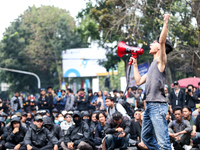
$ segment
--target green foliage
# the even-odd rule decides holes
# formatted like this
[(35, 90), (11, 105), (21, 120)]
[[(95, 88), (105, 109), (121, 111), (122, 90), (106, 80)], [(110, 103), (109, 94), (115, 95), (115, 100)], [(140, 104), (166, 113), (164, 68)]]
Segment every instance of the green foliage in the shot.
[[(86, 47), (89, 45), (83, 42), (79, 37), (73, 30), (75, 27), (75, 21), (69, 14), (66, 10), (62, 9), (52, 6), (42, 6), (38, 8), (34, 7), (29, 7), (26, 11), (13, 22), (11, 24), (6, 30), (3, 38), (1, 42), (1, 47), (0, 51), (2, 59), (0, 63), (1, 67), (27, 71), (33, 72), (37, 74), (40, 78), (42, 82), (42, 87), (47, 87), (47, 85), (51, 85), (59, 87), (59, 85), (62, 81), (62, 67), (61, 56), (62, 50), (69, 49), (69, 48)], [(37, 81), (34, 77), (26, 75), (16, 73), (8, 72), (1, 71), (0, 78), (4, 81), (11, 84), (10, 91), (21, 90), (19, 91), (33, 92), (33, 93), (37, 92)], [(12, 59), (15, 57), (20, 57), (27, 58), (29, 59)]]

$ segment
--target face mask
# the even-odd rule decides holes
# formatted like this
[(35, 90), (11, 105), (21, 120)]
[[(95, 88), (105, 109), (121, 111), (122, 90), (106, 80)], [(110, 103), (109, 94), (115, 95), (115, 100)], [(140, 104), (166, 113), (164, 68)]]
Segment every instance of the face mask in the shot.
[(90, 123), (90, 119), (83, 119), (83, 121), (85, 121), (88, 125)]
[(58, 117), (59, 122), (62, 122), (64, 119), (64, 117), (60, 117), (59, 119)]
[(31, 118), (28, 118), (25, 120), (30, 121), (31, 121)]
[(74, 119), (74, 122), (76, 126), (81, 124), (81, 118), (80, 118), (77, 120)]
[(53, 114), (54, 117), (58, 116), (56, 115), (58, 114)]
[(54, 123), (57, 124), (60, 122), (58, 120), (54, 120)]

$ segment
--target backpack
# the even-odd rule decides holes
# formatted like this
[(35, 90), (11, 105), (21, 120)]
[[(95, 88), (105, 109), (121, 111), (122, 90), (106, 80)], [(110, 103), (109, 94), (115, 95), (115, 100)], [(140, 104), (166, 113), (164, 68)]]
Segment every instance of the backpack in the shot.
[[(125, 102), (120, 103), (126, 111), (129, 117), (132, 118), (133, 118), (134, 114), (134, 110), (132, 106), (127, 102), (123, 101)], [(114, 107), (115, 107), (115, 111), (118, 111), (119, 112), (117, 109), (116, 105), (118, 104), (115, 104)], [(110, 114), (110, 106), (108, 109), (108, 114)]]

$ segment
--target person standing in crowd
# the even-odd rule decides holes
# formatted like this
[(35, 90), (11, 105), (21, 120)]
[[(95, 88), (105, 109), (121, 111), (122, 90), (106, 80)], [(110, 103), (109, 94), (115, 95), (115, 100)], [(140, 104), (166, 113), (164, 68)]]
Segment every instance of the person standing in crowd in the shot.
[(137, 90), (137, 88), (138, 87), (134, 86), (132, 88), (132, 93), (135, 99), (135, 109), (142, 108), (143, 106), (142, 100), (140, 98), (140, 94)]
[(116, 112), (112, 114), (112, 118), (111, 118), (107, 120), (104, 128), (106, 135), (105, 140), (106, 138), (106, 146), (108, 150), (111, 150), (117, 148), (123, 149), (127, 149), (128, 147), (129, 141), (130, 123), (129, 118), (125, 116), (123, 116), (120, 112)]
[(35, 101), (31, 101), (31, 95), (28, 95), (27, 98), (27, 100), (24, 104), (24, 111), (27, 112), (31, 112), (35, 109), (33, 108), (36, 108), (36, 104)]
[(187, 149), (191, 149), (190, 142), (190, 136), (192, 129), (192, 128), (189, 121), (183, 119), (182, 110), (183, 109), (179, 106), (178, 106), (174, 109), (174, 113), (176, 120), (171, 121), (168, 126), (169, 134), (171, 143), (172, 143), (175, 150), (181, 150), (182, 148)]
[[(26, 145), (27, 150), (46, 150), (58, 150), (58, 140), (54, 137), (50, 131), (43, 126), (43, 118), (40, 116), (36, 116), (34, 119), (34, 123), (30, 125), (30, 127), (26, 134), (26, 135), (24, 139), (25, 147)], [(50, 144), (49, 142), (50, 140)]]
[(105, 97), (102, 92), (103, 91), (99, 91), (97, 95), (94, 97), (92, 101), (94, 107), (95, 106), (96, 106), (96, 110), (101, 110), (105, 108)]
[(196, 94), (195, 92), (194, 94), (194, 86), (190, 84), (189, 84), (185, 90), (186, 100), (186, 105), (190, 107), (193, 113), (194, 109), (195, 111), (196, 105), (196, 104), (200, 102), (198, 99), (197, 95)]
[(166, 84), (164, 89), (166, 98), (168, 104), (170, 104), (170, 97), (169, 99), (170, 95), (168, 91), (168, 86)]
[(8, 108), (5, 102), (2, 101), (2, 99), (0, 99), (0, 115), (1, 113), (2, 112), (6, 112), (4, 113), (8, 112)]
[(170, 93), (169, 99), (170, 103), (170, 111), (172, 115), (173, 113), (173, 109), (178, 106), (180, 106), (182, 109), (185, 104), (185, 95), (183, 91), (179, 88), (179, 83), (176, 81), (174, 81), (174, 91), (173, 89)]
[(19, 92), (15, 92), (15, 96), (11, 98), (11, 105), (12, 111), (16, 112), (14, 113), (18, 112), (21, 112), (23, 107), (23, 102), (21, 98), (19, 96)]
[(108, 95), (108, 91), (104, 91), (103, 94), (106, 98)]
[(52, 134), (53, 136), (57, 138), (58, 142), (57, 144), (59, 149), (61, 149), (61, 144), (64, 140), (64, 135), (62, 131), (60, 126), (53, 123), (50, 117), (44, 116), (43, 119), (43, 126), (49, 130)]
[(46, 97), (46, 92), (44, 88), (41, 88), (40, 96), (38, 100), (38, 104), (39, 110), (44, 110), (49, 109), (49, 99), (47, 95)]
[(126, 101), (126, 97), (124, 96), (123, 98), (124, 92), (122, 91), (119, 92), (120, 97), (119, 98), (118, 103), (124, 103), (122, 102)]
[(108, 119), (111, 118), (112, 118), (112, 114), (116, 112), (116, 111), (120, 112), (123, 116), (128, 116), (126, 117), (130, 118), (127, 113), (123, 106), (119, 103), (114, 104), (116, 103), (114, 103), (114, 98), (112, 97), (106, 97), (106, 102)]
[(198, 88), (195, 92), (198, 97), (200, 97), (200, 81), (198, 84)]
[(67, 133), (64, 138), (64, 142), (60, 144), (62, 145), (63, 150), (71, 150), (75, 149), (84, 150), (93, 150), (95, 146), (90, 137), (90, 131), (89, 127), (86, 122), (82, 121), (81, 116), (82, 115), (78, 112), (74, 112), (73, 116), (73, 120), (75, 124), (68, 129)]
[(65, 90), (61, 90), (61, 94), (63, 95), (59, 96), (59, 95), (56, 97), (54, 97), (53, 104), (55, 107), (53, 108), (57, 108), (57, 109), (59, 113), (63, 110), (64, 110), (66, 103), (66, 99), (67, 99), (65, 94)]
[[(147, 73), (141, 77), (139, 73), (137, 62), (137, 59), (131, 57), (129, 62), (133, 62), (134, 74), (135, 81), (137, 86), (139, 86), (145, 83), (146, 101), (146, 107), (143, 118), (142, 133), (142, 140), (146, 146), (150, 149), (154, 149), (158, 150), (160, 149), (164, 149), (168, 150), (171, 149), (170, 139), (168, 134), (168, 128), (166, 119), (166, 115), (168, 110), (168, 107), (167, 102), (165, 96), (164, 89), (166, 77), (166, 73), (167, 55), (169, 53), (173, 50), (173, 46), (167, 39), (166, 41), (167, 33), (167, 26), (170, 15), (165, 13), (164, 18), (164, 22), (163, 26), (162, 31), (159, 37), (150, 44), (150, 49), (149, 54), (153, 55), (154, 59)], [(155, 131), (155, 137), (153, 135)], [(156, 136), (157, 140), (155, 139)]]
[(88, 105), (86, 104), (88, 104), (85, 93), (84, 92), (84, 88), (82, 88), (79, 90), (79, 94), (76, 98), (77, 108), (78, 111), (84, 111), (88, 110)]
[(67, 98), (65, 106), (65, 110), (68, 111), (73, 111), (75, 97), (74, 96), (72, 93), (72, 91), (69, 87), (67, 90)]
[(129, 97), (129, 93), (132, 93), (132, 88), (130, 87), (128, 87), (126, 97), (127, 99)]
[(143, 93), (143, 89), (141, 87), (137, 87), (139, 88), (137, 89), (139, 94), (140, 103), (141, 107), (139, 108), (144, 108), (145, 110), (146, 106), (146, 101), (145, 103), (146, 97), (146, 93)]
[(102, 143), (102, 141), (105, 136), (105, 132), (104, 128), (106, 123), (106, 114), (103, 112), (99, 112), (96, 117), (98, 121), (98, 123), (96, 127), (95, 128), (95, 134), (94, 139), (95, 145), (100, 146)]
[(118, 95), (117, 97), (118, 91), (116, 90), (117, 89), (113, 90), (113, 95), (115, 104), (116, 103), (118, 103)]
[(56, 96), (56, 95), (53, 90), (53, 87), (52, 86), (48, 86), (47, 89), (48, 93), (45, 95), (47, 96), (49, 101), (48, 104), (49, 108), (47, 109), (50, 111), (50, 115), (52, 115), (52, 109), (54, 108), (53, 101)]
[(86, 99), (88, 102), (88, 109), (90, 110), (94, 110), (95, 112), (95, 106), (92, 105), (92, 101), (94, 97), (92, 89), (88, 89), (88, 96), (87, 94)]
[(8, 135), (6, 139), (5, 148), (8, 149), (17, 149), (17, 150), (24, 145), (24, 137), (27, 131), (27, 129), (21, 125), (20, 119), (17, 117), (13, 117), (15, 118), (12, 118), (10, 127), (8, 129)]

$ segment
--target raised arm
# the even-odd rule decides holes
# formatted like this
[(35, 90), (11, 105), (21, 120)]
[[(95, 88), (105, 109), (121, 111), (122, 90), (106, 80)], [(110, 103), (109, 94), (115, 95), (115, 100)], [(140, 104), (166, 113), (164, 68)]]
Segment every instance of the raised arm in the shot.
[(133, 60), (134, 76), (135, 80), (137, 86), (139, 86), (146, 82), (146, 80), (147, 74), (146, 74), (141, 77), (139, 73), (137, 62), (137, 59), (136, 59), (132, 57), (131, 57), (129, 61), (132, 61)]
[(160, 55), (158, 63), (158, 68), (160, 72), (164, 72), (167, 61), (166, 49), (165, 46), (167, 34), (167, 26), (170, 15), (169, 14), (165, 14), (164, 17), (164, 22), (162, 31), (160, 35), (159, 41), (160, 45)]

